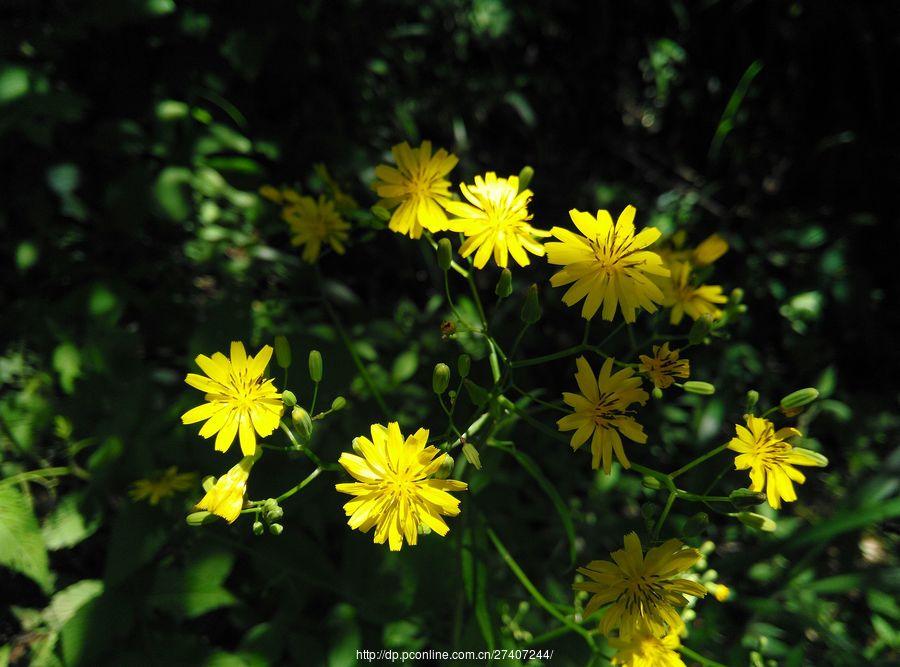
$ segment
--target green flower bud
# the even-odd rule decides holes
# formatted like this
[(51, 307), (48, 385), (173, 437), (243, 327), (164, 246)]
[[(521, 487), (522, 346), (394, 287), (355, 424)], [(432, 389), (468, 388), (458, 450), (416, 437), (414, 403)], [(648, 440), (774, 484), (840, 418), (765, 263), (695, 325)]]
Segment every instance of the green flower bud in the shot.
[(295, 406), (292, 411), (291, 415), (293, 423), (297, 426), (298, 431), (304, 440), (308, 440), (311, 436), (313, 430), (313, 426), (311, 418), (308, 412), (300, 406)]
[(534, 324), (540, 320), (542, 314), (538, 296), (538, 288), (536, 284), (532, 284), (528, 289), (524, 303), (521, 312), (521, 317), (522, 321), (528, 324)]
[(646, 488), (654, 490), (657, 490), (661, 488), (661, 483), (657, 478), (650, 476), (644, 476), (642, 479), (642, 485)]
[(694, 322), (689, 332), (689, 343), (692, 345), (697, 345), (701, 343), (710, 331), (712, 326), (712, 317), (708, 314), (704, 314)]
[(254, 535), (259, 536), (263, 534), (265, 527), (263, 523), (259, 521), (254, 521), (252, 527), (252, 531)]
[(703, 512), (698, 512), (688, 519), (684, 526), (683, 531), (684, 536), (694, 536), (698, 535), (705, 530), (709, 523), (709, 517), (707, 513)]
[(446, 455), (441, 459), (441, 464), (437, 472), (434, 473), (434, 479), (447, 479), (451, 473), (455, 462), (452, 456)]
[(758, 403), (760, 397), (758, 391), (754, 390), (749, 390), (746, 395), (747, 401), (747, 411), (748, 413), (752, 412), (755, 407)]
[(736, 304), (740, 304), (744, 297), (744, 290), (740, 288), (736, 288), (731, 291), (730, 299), (731, 303)]
[(269, 526), (269, 531), (272, 535), (277, 536), (281, 535), (284, 529), (282, 525), (277, 523), (274, 523)]
[(534, 169), (530, 166), (527, 165), (523, 167), (518, 176), (519, 182), (519, 187), (518, 191), (521, 192), (528, 188), (532, 179), (534, 175)]
[(292, 391), (286, 390), (282, 392), (282, 398), (284, 405), (288, 407), (292, 407), (296, 405), (297, 401), (295, 394)]
[(432, 385), (434, 393), (439, 396), (444, 394), (448, 387), (450, 379), (450, 370), (448, 365), (444, 363), (439, 363), (435, 365), (432, 378)]
[(504, 268), (501, 273), (495, 288), (495, 294), (500, 298), (507, 298), (512, 292), (512, 276), (511, 272), (508, 268)]
[(310, 351), (308, 361), (310, 378), (311, 378), (313, 382), (317, 383), (321, 382), (323, 375), (323, 362), (321, 353), (317, 350)]
[(738, 304), (735, 309), (736, 312), (742, 314), (746, 313), (748, 310), (748, 308), (746, 304)]
[(715, 387), (710, 383), (699, 381), (686, 381), (682, 387), (686, 392), (701, 395), (711, 395), (715, 393)]
[(482, 465), (481, 467), (480, 455), (473, 445), (469, 443), (465, 443), (462, 448), (462, 452), (467, 461), (477, 469), (481, 471)]
[(819, 467), (826, 467), (829, 463), (828, 458), (816, 451), (798, 447), (793, 447), (793, 453), (803, 455), (812, 461), (805, 465), (813, 465)]
[(447, 238), (442, 238), (438, 241), (437, 248), (437, 259), (439, 267), (445, 272), (450, 269), (452, 262), (452, 246), (450, 240)]
[(274, 343), (274, 347), (277, 365), (282, 369), (286, 369), (290, 367), (292, 359), (291, 350), (289, 343), (286, 337), (281, 335), (275, 337)]
[(809, 404), (816, 400), (819, 395), (818, 389), (809, 387), (792, 392), (780, 400), (780, 407), (784, 410), (789, 410), (799, 408)]
[(746, 510), (766, 502), (766, 495), (761, 492), (757, 492), (744, 488), (733, 490), (729, 495), (729, 500), (736, 509), (741, 510)]
[(331, 410), (336, 412), (341, 410), (345, 407), (347, 403), (346, 399), (342, 396), (336, 396), (332, 402), (331, 406)]
[(471, 357), (467, 354), (461, 354), (458, 359), (457, 363), (457, 367), (460, 377), (465, 378), (469, 375), (471, 364)]
[(383, 207), (379, 206), (371, 206), (370, 211), (379, 219), (386, 222), (390, 220), (391, 216), (390, 211)]
[(283, 517), (283, 509), (276, 504), (275, 506), (270, 509), (264, 510), (264, 518), (269, 522), (275, 522)]
[(765, 532), (772, 532), (776, 530), (777, 526), (776, 522), (764, 516), (752, 512), (742, 511), (735, 515), (742, 523), (751, 528)]
[(198, 511), (190, 514), (185, 518), (188, 525), (195, 527), (212, 523), (217, 520), (217, 516), (207, 511)]
[(657, 400), (658, 400), (662, 399), (663, 395), (662, 389), (658, 387), (654, 387), (651, 393), (652, 397)]

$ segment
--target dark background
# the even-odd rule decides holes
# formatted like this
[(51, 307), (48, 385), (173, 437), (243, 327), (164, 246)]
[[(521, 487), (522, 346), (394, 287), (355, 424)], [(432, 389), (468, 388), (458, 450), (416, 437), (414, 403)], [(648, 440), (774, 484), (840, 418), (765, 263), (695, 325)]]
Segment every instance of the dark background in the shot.
[[(535, 226), (566, 224), (566, 210), (638, 206), (638, 224), (685, 230), (692, 244), (717, 231), (732, 247), (716, 266), (715, 283), (744, 289), (748, 312), (721, 339), (691, 355), (694, 376), (717, 384), (715, 398), (672, 395), (646, 419), (657, 439), (638, 461), (668, 471), (730, 435), (751, 387), (769, 404), (798, 387), (817, 386), (824, 398), (800, 423), (832, 464), (813, 473), (770, 537), (715, 519), (706, 536), (718, 546), (708, 563), (735, 593), (729, 602), (702, 601), (688, 646), (728, 665), (775, 659), (784, 664), (853, 664), (896, 661), (900, 642), (897, 562), (896, 229), (898, 12), (893, 2), (379, 2), (7, 2), (0, 10), (0, 250), (3, 271), (0, 386), (2, 474), (67, 465), (82, 472), (27, 487), (42, 527), (68, 503), (84, 525), (51, 551), (43, 588), (19, 574), (0, 581), (0, 638), (18, 664), (147, 664), (148, 655), (166, 664), (352, 664), (356, 648), (485, 648), (487, 639), (462, 591), (455, 534), (470, 536), (486, 582), (484, 601), (497, 645), (522, 646), (517, 623), (537, 637), (557, 623), (535, 605), (515, 616), (526, 594), (479, 535), (483, 515), (547, 597), (570, 606), (572, 573), (557, 515), (532, 479), (498, 452), (487, 458), (446, 541), (432, 539), (397, 556), (346, 528), (331, 476), (286, 505), (284, 536), (253, 538), (248, 525), (188, 528), (181, 517), (195, 495), (152, 509), (128, 500), (131, 482), (173, 464), (201, 474), (222, 474), (224, 463), (177, 419), (197, 398), (180, 381), (194, 358), (240, 338), (255, 348), (284, 332), (301, 362), (311, 346), (326, 353), (325, 396), (346, 395), (349, 409), (321, 427), (321, 452), (331, 460), (372, 422), (398, 418), (405, 428), (442, 421), (429, 389), (432, 364), (456, 359), (460, 346), (440, 338), (440, 275), (421, 245), (385, 231), (361, 230), (345, 257), (329, 255), (320, 262), (327, 290), (396, 415), (381, 415), (341, 348), (333, 324), (318, 305), (313, 271), (300, 265), (276, 213), (254, 194), (261, 184), (292, 183), (311, 193), (322, 187), (312, 165), (322, 162), (364, 210), (373, 203), (372, 170), (397, 141), (429, 139), (461, 156), (453, 183), (491, 169), (507, 175), (533, 165)], [(585, 457), (519, 424), (509, 437), (539, 462), (567, 502), (579, 535), (578, 562), (601, 557), (641, 522), (640, 504), (657, 502), (633, 474), (610, 480), (592, 477)], [(550, 353), (580, 340), (582, 322), (547, 284), (548, 268), (540, 260), (532, 271), (515, 271), (517, 289), (541, 284), (545, 318), (523, 344), (524, 356)], [(46, 608), (52, 593), (84, 580), (103, 581), (103, 593), (55, 620), (26, 613)], [(275, 495), (305, 474), (273, 463), (254, 470), (252, 496)], [(571, 359), (520, 379), (555, 396), (571, 383)], [(559, 651), (552, 664), (583, 664), (590, 658), (577, 636), (538, 643)], [(517, 330), (518, 304), (510, 300), (495, 320), (507, 346)], [(300, 362), (290, 388), (308, 394)], [(493, 268), (479, 275), (487, 296), (497, 276)], [(675, 506), (676, 526), (697, 509)], [(693, 489), (715, 474), (698, 472)]]

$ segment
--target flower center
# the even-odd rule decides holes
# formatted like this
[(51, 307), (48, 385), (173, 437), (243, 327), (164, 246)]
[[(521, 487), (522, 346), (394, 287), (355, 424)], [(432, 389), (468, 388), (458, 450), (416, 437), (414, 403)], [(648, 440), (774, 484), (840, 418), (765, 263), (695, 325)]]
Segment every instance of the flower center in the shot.
[(633, 236), (630, 235), (621, 239), (616, 238), (611, 228), (605, 239), (601, 240), (599, 236), (589, 240), (595, 259), (599, 265), (599, 269), (609, 275), (613, 274), (630, 266), (636, 266), (643, 262), (628, 261), (628, 257), (639, 250), (633, 247)]

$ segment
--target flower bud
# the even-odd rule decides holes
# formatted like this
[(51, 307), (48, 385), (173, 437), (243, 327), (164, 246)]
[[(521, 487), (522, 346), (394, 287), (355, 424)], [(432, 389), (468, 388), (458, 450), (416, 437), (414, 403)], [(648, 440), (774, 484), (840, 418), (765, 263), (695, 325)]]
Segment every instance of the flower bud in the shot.
[(743, 524), (754, 529), (766, 532), (772, 532), (776, 530), (777, 526), (776, 522), (764, 516), (750, 512), (742, 511), (735, 515)]
[(331, 410), (336, 412), (342, 410), (346, 405), (346, 399), (342, 396), (336, 396), (332, 402), (331, 406)]
[(313, 382), (317, 383), (321, 382), (323, 375), (323, 362), (321, 353), (317, 350), (310, 351), (308, 361), (310, 378), (311, 378)]
[(286, 369), (290, 367), (292, 359), (291, 350), (289, 343), (286, 337), (281, 335), (275, 337), (274, 346), (277, 365), (282, 369)]
[(521, 312), (521, 317), (522, 321), (528, 324), (534, 324), (540, 320), (542, 314), (538, 296), (538, 288), (536, 284), (532, 284), (528, 289)]
[(447, 238), (442, 238), (438, 241), (437, 248), (437, 259), (439, 267), (445, 272), (450, 269), (452, 262), (452, 246), (450, 240)]
[(259, 521), (254, 521), (252, 527), (252, 531), (254, 535), (258, 536), (262, 535), (265, 529), (264, 524)]
[(688, 519), (684, 526), (683, 531), (684, 536), (695, 536), (700, 534), (709, 525), (709, 517), (707, 513), (703, 512), (698, 512)]
[(295, 406), (293, 409), (291, 414), (292, 420), (297, 427), (299, 433), (304, 440), (308, 440), (312, 434), (313, 426), (310, 416), (306, 410), (300, 406)]
[(654, 387), (651, 393), (652, 397), (657, 400), (658, 400), (662, 399), (663, 395), (663, 393), (660, 387)]
[(444, 363), (439, 363), (435, 365), (432, 378), (432, 386), (434, 393), (440, 396), (444, 394), (448, 387), (450, 379), (450, 370), (448, 365)]
[(453, 469), (455, 463), (453, 457), (445, 454), (441, 460), (441, 464), (438, 470), (434, 474), (434, 479), (447, 479), (450, 475)]
[(688, 381), (683, 384), (682, 388), (689, 393), (701, 395), (711, 395), (715, 393), (715, 387), (710, 383), (699, 381)]
[(793, 447), (793, 453), (802, 455), (811, 461), (805, 465), (811, 465), (819, 467), (826, 467), (829, 463), (828, 458), (816, 451), (798, 447)]
[(712, 591), (714, 596), (718, 602), (724, 602), (728, 600), (730, 596), (730, 589), (726, 586), (722, 584), (715, 584)]
[(531, 166), (527, 165), (523, 167), (518, 176), (519, 182), (519, 186), (518, 190), (520, 193), (526, 189), (527, 189), (534, 175), (534, 170)]
[(187, 515), (186, 520), (188, 525), (195, 527), (211, 523), (217, 520), (217, 516), (207, 511), (198, 511)]
[(282, 392), (282, 398), (284, 405), (288, 407), (292, 407), (296, 405), (297, 401), (295, 394), (291, 390), (286, 390)]
[(461, 354), (458, 359), (457, 363), (457, 367), (460, 377), (465, 378), (468, 376), (470, 370), (471, 364), (471, 357), (467, 354)]
[(758, 391), (754, 390), (749, 390), (746, 395), (747, 403), (747, 412), (751, 413), (757, 404), (759, 400), (759, 395)]
[(462, 450), (463, 454), (467, 461), (477, 469), (481, 471), (481, 462), (479, 453), (471, 443), (464, 443)]
[(734, 507), (739, 510), (746, 510), (766, 502), (766, 496), (763, 492), (758, 492), (745, 488), (741, 488), (733, 491), (729, 494), (729, 500)]
[(712, 323), (712, 319), (709, 314), (705, 314), (695, 320), (689, 332), (688, 337), (689, 343), (693, 345), (701, 344), (711, 329)]
[(379, 206), (371, 206), (370, 210), (377, 218), (383, 221), (389, 221), (391, 217), (391, 213), (386, 208)]
[(654, 490), (657, 490), (661, 488), (661, 483), (657, 478), (650, 476), (644, 476), (642, 479), (642, 485), (646, 488)]
[(508, 268), (504, 268), (501, 273), (495, 288), (495, 294), (501, 298), (507, 298), (512, 292), (512, 276), (511, 272)]
[(272, 535), (277, 536), (281, 535), (284, 529), (282, 525), (277, 523), (274, 523), (269, 526), (269, 531)]
[(744, 290), (741, 288), (736, 288), (731, 291), (730, 299), (731, 303), (736, 304), (740, 304), (744, 297)]
[(819, 394), (818, 390), (814, 388), (809, 387), (792, 392), (780, 400), (780, 407), (784, 410), (789, 410), (802, 407), (811, 403), (818, 398)]

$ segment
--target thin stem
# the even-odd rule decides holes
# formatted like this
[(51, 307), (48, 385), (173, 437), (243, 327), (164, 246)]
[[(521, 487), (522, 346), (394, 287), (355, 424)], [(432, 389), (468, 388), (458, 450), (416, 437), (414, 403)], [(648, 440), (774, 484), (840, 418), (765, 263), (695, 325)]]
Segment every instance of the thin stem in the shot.
[(672, 473), (669, 474), (670, 479), (674, 479), (721, 452), (727, 448), (728, 443), (724, 443), (703, 455), (693, 460), (686, 465)]
[(705, 667), (727, 667), (721, 663), (714, 661), (703, 656), (687, 647), (683, 645), (676, 649), (686, 656), (698, 662)]
[[(451, 268), (464, 278), (468, 278), (469, 272), (456, 263), (455, 261), (451, 260)], [(431, 234), (426, 231), (424, 235), (429, 244), (431, 245), (434, 250), (437, 250), (438, 245)]]
[(593, 638), (588, 631), (576, 624), (556, 609), (557, 608), (543, 596), (529, 579), (491, 528), (487, 526), (486, 531), (488, 536), (502, 559), (536, 603), (571, 630), (581, 635), (593, 650), (597, 649)]
[(780, 407), (781, 406), (777, 405), (770, 408), (760, 415), (761, 418), (766, 418), (766, 417), (780, 409)]
[(476, 305), (485, 334), (487, 332), (488, 328), (487, 318), (485, 312), (472, 271), (467, 274), (466, 278), (469, 284), (472, 295)]
[(510, 366), (514, 368), (536, 365), (546, 362), (564, 358), (584, 351), (586, 347), (583, 343), (551, 354), (510, 362)]
[(71, 473), (70, 467), (49, 467), (15, 474), (0, 481), (0, 486), (4, 486), (24, 482), (35, 481), (39, 481), (43, 482), (44, 478), (64, 476)]
[(631, 462), (631, 469), (644, 475), (649, 476), (657, 480), (671, 492), (676, 492), (677, 490), (670, 476), (650, 468)]
[(324, 469), (320, 467), (317, 467), (304, 479), (298, 484), (278, 496), (275, 500), (280, 503), (295, 494), (301, 490), (314, 480)]
[(306, 455), (317, 467), (327, 470), (334, 470), (338, 469), (338, 464), (329, 464), (323, 463), (319, 457), (307, 446), (299, 442), (289, 426), (282, 420), (279, 425), (282, 431), (285, 432), (293, 445), (294, 450), (300, 451)]
[(310, 407), (309, 409), (309, 413), (312, 414), (315, 412), (315, 408), (319, 387), (319, 382), (315, 382), (314, 387), (313, 394)]
[(670, 492), (662, 513), (656, 523), (653, 532), (653, 540), (654, 542), (658, 540), (663, 525), (668, 516), (669, 513), (675, 500), (678, 495), (677, 491), (670, 491)]

